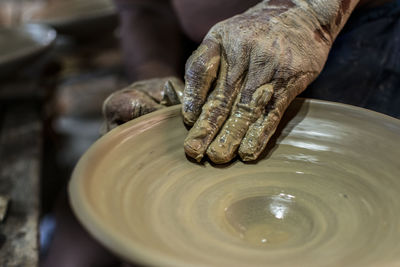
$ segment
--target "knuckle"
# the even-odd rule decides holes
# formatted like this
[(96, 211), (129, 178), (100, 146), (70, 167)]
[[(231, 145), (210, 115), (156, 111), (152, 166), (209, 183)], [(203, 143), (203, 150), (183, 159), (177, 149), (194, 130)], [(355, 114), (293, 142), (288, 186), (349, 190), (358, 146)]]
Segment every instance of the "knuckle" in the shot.
[(207, 107), (205, 108), (214, 108), (218, 109), (227, 110), (228, 109), (229, 101), (228, 97), (222, 94), (216, 94), (206, 103)]

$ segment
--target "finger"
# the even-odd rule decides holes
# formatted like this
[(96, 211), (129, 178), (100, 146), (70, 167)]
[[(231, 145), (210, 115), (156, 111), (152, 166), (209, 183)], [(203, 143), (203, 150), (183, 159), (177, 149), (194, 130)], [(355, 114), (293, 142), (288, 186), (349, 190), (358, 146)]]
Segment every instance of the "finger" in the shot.
[(165, 84), (164, 86), (163, 97), (160, 103), (161, 104), (166, 106), (170, 106), (175, 105), (181, 103), (181, 101), (174, 86), (172, 82), (168, 80)]
[(191, 56), (186, 63), (185, 80), (185, 86), (183, 96), (183, 103), (182, 110), (184, 122), (189, 125), (193, 125), (201, 112), (202, 107), (212, 84), (216, 78), (220, 62), (220, 45), (215, 41), (209, 38), (206, 38), (196, 51)]
[(163, 95), (164, 83), (173, 77), (164, 77), (162, 78), (155, 78), (144, 80), (138, 81), (130, 85), (128, 88), (132, 90), (137, 90), (142, 92), (146, 94), (152, 98), (152, 99), (158, 103), (162, 100)]
[(221, 59), (221, 66), (216, 87), (209, 97), (203, 108), (200, 116), (190, 131), (184, 143), (185, 152), (191, 157), (199, 161), (201, 160), (208, 146), (211, 142), (226, 119), (231, 109), (233, 102), (237, 95), (242, 83), (243, 75), (243, 70), (242, 66), (236, 65), (232, 70), (228, 69), (228, 65), (223, 56)]
[(140, 91), (136, 90), (129, 89), (125, 89), (116, 92), (111, 95), (104, 101), (103, 106), (103, 115), (106, 121), (107, 130), (111, 130), (117, 126), (135, 118), (154, 111), (163, 107), (156, 102), (148, 95)]
[(238, 152), (240, 157), (245, 161), (251, 161), (257, 159), (258, 157), (265, 148), (268, 142), (271, 137), (275, 132), (284, 112), (288, 105), (288, 97), (284, 94), (275, 94), (265, 110), (264, 116), (261, 116), (257, 121), (250, 125), (249, 129), (246, 134), (241, 143)]
[(178, 97), (179, 103), (182, 103), (183, 99), (184, 83), (179, 79), (175, 77), (171, 79), (169, 79), (170, 84), (171, 84), (174, 91), (177, 97)]
[(239, 146), (250, 125), (256, 121), (263, 113), (267, 104), (273, 95), (273, 85), (267, 82), (271, 80), (273, 72), (267, 66), (271, 59), (267, 56), (256, 53), (251, 53), (250, 64), (245, 84), (241, 90), (241, 92), (237, 99), (230, 117), (218, 135), (211, 144), (207, 150), (207, 154), (212, 161), (216, 163), (225, 163), (230, 161), (236, 154)]
[(253, 92), (249, 101), (243, 102), (243, 93), (249, 90), (245, 90), (236, 98), (240, 100), (235, 104), (230, 117), (226, 122), (218, 135), (208, 148), (207, 153), (208, 157), (215, 163), (226, 163), (233, 159), (236, 154), (237, 150), (251, 123), (255, 122), (262, 114), (264, 111), (265, 107), (271, 98), (273, 93), (273, 86), (270, 84), (266, 84), (259, 87), (255, 90), (251, 89)]

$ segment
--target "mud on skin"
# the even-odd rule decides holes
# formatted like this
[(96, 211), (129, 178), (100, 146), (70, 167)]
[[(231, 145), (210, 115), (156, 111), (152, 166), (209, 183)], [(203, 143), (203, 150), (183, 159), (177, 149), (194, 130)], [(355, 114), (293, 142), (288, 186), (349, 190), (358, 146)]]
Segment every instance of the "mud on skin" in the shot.
[(181, 103), (184, 85), (182, 81), (175, 77), (166, 77), (164, 78), (158, 78), (140, 81), (134, 83), (127, 88), (118, 91), (110, 95), (103, 103), (103, 115), (105, 119), (107, 131), (108, 131), (128, 121), (154, 111), (165, 107)]
[(199, 47), (188, 60), (186, 66), (182, 111), (185, 123), (193, 126), (184, 142), (185, 153), (199, 162), (206, 153), (214, 163), (227, 163), (238, 154), (245, 161), (255, 160), (265, 148), (270, 138), (275, 131), (286, 109), (294, 98), (306, 88), (320, 73), (326, 61), (332, 43), (359, 1), (355, 0), (272, 0), (264, 1), (243, 13), (221, 22), (212, 27)]

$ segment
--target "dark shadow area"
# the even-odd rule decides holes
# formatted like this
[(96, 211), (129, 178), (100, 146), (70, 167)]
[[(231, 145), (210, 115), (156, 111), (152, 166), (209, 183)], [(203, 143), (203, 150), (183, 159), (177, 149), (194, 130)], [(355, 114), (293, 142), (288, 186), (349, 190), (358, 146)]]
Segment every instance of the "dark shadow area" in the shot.
[(235, 156), (230, 162), (222, 164), (217, 164), (213, 162), (206, 156), (206, 160), (210, 163), (210, 165), (216, 168), (225, 169), (227, 169), (233, 166), (239, 162), (240, 162), (240, 160), (238, 156)]
[(205, 163), (206, 161), (204, 157), (200, 162), (197, 161), (193, 158), (192, 158), (185, 153), (185, 155), (186, 159), (192, 163), (193, 163), (199, 166), (205, 167)]

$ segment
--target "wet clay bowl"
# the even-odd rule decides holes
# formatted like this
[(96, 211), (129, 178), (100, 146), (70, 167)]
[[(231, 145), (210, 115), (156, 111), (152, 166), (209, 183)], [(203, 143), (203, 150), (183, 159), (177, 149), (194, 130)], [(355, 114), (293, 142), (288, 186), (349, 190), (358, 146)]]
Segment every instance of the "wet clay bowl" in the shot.
[(247, 164), (237, 160), (228, 165), (216, 166), (206, 162), (198, 164), (186, 159), (182, 145), (187, 132), (182, 123), (179, 106), (171, 107), (140, 118), (115, 129), (96, 142), (79, 161), (69, 186), (70, 200), (77, 217), (93, 236), (108, 248), (129, 261), (154, 266), (400, 266), (400, 121), (384, 115), (347, 105), (311, 100), (296, 100), (285, 114), (284, 120), (262, 159), (255, 163)]

